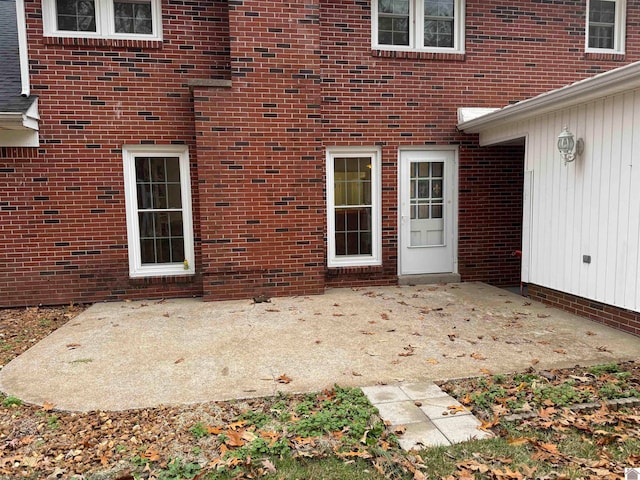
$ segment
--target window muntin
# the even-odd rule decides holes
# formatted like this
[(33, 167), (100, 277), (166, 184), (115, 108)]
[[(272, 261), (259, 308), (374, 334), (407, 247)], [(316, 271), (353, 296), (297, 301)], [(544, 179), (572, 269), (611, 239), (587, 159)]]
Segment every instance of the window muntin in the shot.
[(463, 53), (464, 49), (464, 0), (372, 0), (372, 48), (386, 50), (449, 52)]
[(126, 194), (130, 273), (131, 277), (166, 275), (181, 275), (194, 273), (193, 241), (188, 154), (186, 147), (164, 147), (128, 146), (123, 149), (124, 155), (125, 189)]
[(380, 196), (379, 152), (375, 150), (349, 150), (329, 150), (327, 156), (328, 160), (327, 169), (328, 239), (328, 263), (329, 267), (344, 266), (379, 265), (381, 261)]
[(625, 0), (589, 0), (588, 4), (586, 46), (586, 51), (599, 52), (624, 53), (625, 35), (626, 4)]
[(43, 0), (43, 14), (44, 34), (48, 36), (71, 37), (87, 37), (125, 39), (161, 39), (161, 0)]

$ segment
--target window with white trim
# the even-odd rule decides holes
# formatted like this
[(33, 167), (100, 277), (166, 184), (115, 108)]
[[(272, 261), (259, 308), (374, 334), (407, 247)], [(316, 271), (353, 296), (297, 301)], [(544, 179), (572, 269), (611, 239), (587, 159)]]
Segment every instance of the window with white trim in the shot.
[(45, 36), (96, 38), (130, 39), (161, 40), (161, 0), (42, 0), (44, 33)]
[(624, 53), (625, 47), (626, 15), (626, 0), (588, 0), (587, 7), (587, 19), (586, 52)]
[(374, 148), (342, 149), (327, 149), (327, 185), (328, 267), (381, 265), (381, 188), (380, 151)]
[(465, 7), (465, 0), (372, 0), (372, 48), (385, 50), (445, 52), (464, 53)]
[(194, 274), (194, 255), (188, 147), (184, 146), (157, 146), (136, 145), (123, 147), (124, 172), (130, 277), (186, 275)]

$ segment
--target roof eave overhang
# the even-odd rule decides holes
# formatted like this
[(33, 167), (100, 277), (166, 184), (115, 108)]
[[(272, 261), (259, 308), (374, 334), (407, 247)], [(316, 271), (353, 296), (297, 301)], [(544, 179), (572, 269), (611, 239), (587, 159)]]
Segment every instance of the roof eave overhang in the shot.
[(535, 116), (541, 115), (616, 94), (636, 88), (640, 88), (640, 61), (595, 76), (572, 84), (505, 107), (491, 113), (457, 123), (458, 130), (468, 133), (476, 133)]
[(37, 98), (33, 98), (33, 101), (26, 112), (0, 112), (0, 146), (7, 147), (39, 147), (39, 122), (40, 118), (38, 108), (38, 103)]

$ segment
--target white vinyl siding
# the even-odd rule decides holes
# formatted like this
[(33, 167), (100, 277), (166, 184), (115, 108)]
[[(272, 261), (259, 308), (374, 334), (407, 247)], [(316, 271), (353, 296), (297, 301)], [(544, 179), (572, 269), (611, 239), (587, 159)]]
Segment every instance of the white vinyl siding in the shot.
[[(523, 260), (529, 258), (527, 282), (634, 311), (640, 311), (640, 187), (640, 163), (636, 155), (640, 150), (640, 89), (635, 89), (525, 121), (517, 122), (481, 133), (481, 144), (492, 144), (510, 138), (527, 137), (526, 171), (532, 172), (531, 202), (525, 202), (524, 230), (530, 232), (524, 243)], [(564, 165), (556, 148), (557, 136), (565, 126), (579, 138), (584, 140), (584, 153), (573, 162)], [(585, 255), (591, 256), (591, 263), (582, 262)]]

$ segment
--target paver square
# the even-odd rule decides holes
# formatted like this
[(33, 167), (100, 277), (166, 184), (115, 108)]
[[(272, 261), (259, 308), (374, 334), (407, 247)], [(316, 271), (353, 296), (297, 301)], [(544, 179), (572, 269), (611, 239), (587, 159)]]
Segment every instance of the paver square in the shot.
[(413, 401), (406, 401), (402, 402), (396, 402), (375, 404), (375, 406), (379, 411), (382, 418), (394, 425), (403, 425), (407, 424), (427, 421), (427, 418), (421, 410), (415, 405)]
[(385, 385), (383, 386), (379, 386), (361, 387), (362, 390), (372, 404), (384, 403), (402, 401), (407, 401), (410, 399), (400, 387)]
[(488, 438), (493, 437), (491, 433), (480, 430), (476, 427), (481, 426), (481, 422), (472, 415), (463, 415), (465, 416), (447, 417), (433, 420), (434, 425), (442, 432), (451, 443), (459, 443), (471, 440)]
[(418, 450), (426, 447), (447, 446), (451, 444), (447, 438), (443, 435), (433, 423), (429, 421), (415, 423), (406, 425), (406, 431), (397, 437), (401, 448), (407, 451), (414, 449)]
[(442, 389), (432, 382), (420, 382), (418, 383), (409, 383), (401, 385), (402, 390), (407, 394), (410, 399), (415, 400), (421, 400), (430, 398), (443, 397), (449, 396)]

